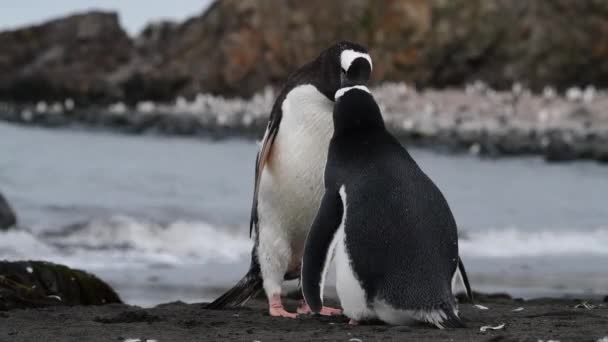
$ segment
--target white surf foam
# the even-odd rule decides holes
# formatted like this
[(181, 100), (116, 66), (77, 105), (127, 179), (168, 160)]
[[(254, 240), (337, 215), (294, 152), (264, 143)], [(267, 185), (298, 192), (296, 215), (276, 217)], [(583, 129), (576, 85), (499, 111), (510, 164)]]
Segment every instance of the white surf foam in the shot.
[(563, 231), (559, 230), (545, 231), (524, 231), (513, 228), (502, 230), (493, 230), (482, 232), (476, 231), (470, 233), (468, 238), (461, 240), (459, 244), (460, 253), (464, 256), (479, 257), (496, 257), (500, 258), (519, 257), (562, 256), (597, 255), (608, 255), (608, 229), (600, 228), (588, 231)]
[(249, 251), (250, 245), (248, 240), (239, 235), (230, 234), (226, 229), (222, 229), (203, 222), (194, 222), (178, 221), (165, 226), (149, 222), (144, 222), (125, 216), (117, 216), (109, 219), (93, 220), (79, 229), (64, 236), (59, 236), (49, 239), (64, 245), (94, 249), (132, 249), (142, 251), (168, 253), (183, 257), (214, 258), (226, 259), (230, 261), (235, 260), (245, 251)]
[[(63, 233), (50, 235), (37, 235), (24, 231), (12, 231), (0, 233), (0, 259), (15, 260), (32, 259), (52, 261), (91, 270), (102, 269), (124, 269), (154, 265), (189, 265), (216, 262), (229, 264), (246, 260), (251, 248), (251, 242), (245, 231), (234, 233), (224, 227), (217, 227), (204, 222), (192, 222), (180, 221), (164, 225), (139, 220), (123, 216), (94, 220), (74, 228), (66, 229)], [(553, 256), (567, 257), (582, 256), (608, 256), (608, 229), (602, 228), (589, 231), (565, 231), (561, 230), (527, 231), (510, 228), (502, 230), (474, 231), (468, 233), (466, 238), (460, 240), (460, 252), (463, 257), (484, 258), (534, 257)]]
[(54, 253), (54, 248), (40, 240), (30, 233), (25, 231), (8, 231), (0, 233), (0, 259), (20, 259), (37, 258), (35, 255), (48, 255)]
[(133, 266), (149, 264), (166, 264), (170, 265), (187, 264), (202, 264), (212, 261), (234, 262), (250, 252), (251, 243), (246, 236), (232, 234), (226, 229), (222, 229), (203, 222), (175, 222), (164, 226), (159, 224), (139, 221), (132, 218), (122, 216), (108, 219), (95, 220), (61, 234), (46, 235), (36, 235), (23, 231), (13, 231), (0, 234), (0, 259), (16, 260), (21, 259), (42, 259), (90, 269), (107, 268), (128, 268)]

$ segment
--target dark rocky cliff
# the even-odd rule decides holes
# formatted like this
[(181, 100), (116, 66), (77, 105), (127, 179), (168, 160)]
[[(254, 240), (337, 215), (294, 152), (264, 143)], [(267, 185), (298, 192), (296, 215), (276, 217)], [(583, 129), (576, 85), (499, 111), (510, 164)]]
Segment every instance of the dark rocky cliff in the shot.
[(41, 25), (0, 33), (0, 98), (19, 101), (56, 100), (70, 97), (79, 102), (136, 101), (144, 99), (170, 100), (179, 95), (191, 96), (201, 91), (232, 96), (248, 96), (266, 85), (279, 85), (287, 74), (336, 40), (351, 38), (370, 47), (374, 60), (374, 80), (404, 81), (424, 87), (458, 86), (479, 79), (498, 89), (510, 88), (517, 81), (538, 91), (548, 84), (561, 89), (571, 86), (593, 85), (606, 88), (608, 80), (608, 1), (542, 0), (391, 0), (311, 1), (279, 0), (220, 0), (211, 5), (207, 11), (182, 23), (160, 23), (151, 25), (135, 38), (128, 37), (122, 29), (115, 14), (97, 12), (71, 16)]
[(111, 75), (119, 68), (130, 61), (133, 47), (132, 42), (120, 26), (117, 14), (93, 12), (52, 21), (41, 25), (24, 28), (19, 30), (0, 33), (0, 97), (21, 101), (43, 99), (63, 99), (73, 97), (82, 100), (95, 101), (122, 95), (113, 91), (114, 86), (110, 81)]

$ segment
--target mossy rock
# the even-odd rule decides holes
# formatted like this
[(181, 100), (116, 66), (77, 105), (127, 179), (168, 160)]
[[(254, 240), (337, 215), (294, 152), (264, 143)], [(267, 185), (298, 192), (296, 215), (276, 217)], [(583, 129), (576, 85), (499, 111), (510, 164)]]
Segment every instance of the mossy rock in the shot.
[(0, 261), (0, 311), (4, 311), (19, 308), (40, 307), (62, 305), (101, 305), (111, 303), (123, 303), (116, 292), (107, 284), (92, 274), (83, 271), (52, 263), (40, 261), (20, 261), (16, 262)]

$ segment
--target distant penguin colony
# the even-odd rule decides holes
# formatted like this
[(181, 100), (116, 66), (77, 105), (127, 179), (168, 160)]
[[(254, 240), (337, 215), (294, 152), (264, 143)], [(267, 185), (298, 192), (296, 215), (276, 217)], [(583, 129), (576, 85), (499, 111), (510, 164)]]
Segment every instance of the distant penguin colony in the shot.
[(334, 133), (330, 143), (325, 176), (325, 192), (319, 209), (307, 239), (302, 268), (303, 295), (314, 313), (321, 309), (324, 278), (334, 249), (337, 279), (336, 288), (345, 314), (355, 324), (362, 320), (379, 319), (390, 324), (399, 325), (421, 320), (441, 328), (447, 327), (454, 328), (464, 326), (458, 315), (452, 288), (452, 281), (458, 271), (459, 262), (457, 228), (448, 204), (439, 190), (401, 145), (386, 129), (379, 109), (368, 89), (363, 86), (351, 86), (337, 91), (334, 113)]
[[(311, 312), (327, 315), (341, 314), (342, 310), (322, 306), (322, 296), (325, 273), (335, 250), (338, 275), (338, 293), (345, 313), (353, 322), (375, 318), (400, 325), (407, 319), (426, 321), (440, 327), (462, 326), (457, 314), (451, 287), (452, 278), (460, 274), (470, 298), (470, 289), (463, 263), (459, 260), (455, 223), (447, 203), (439, 191), (396, 140), (385, 129), (380, 112), (366, 85), (372, 72), (372, 60), (366, 49), (360, 45), (344, 41), (335, 44), (324, 51), (315, 59), (291, 74), (276, 100), (256, 159), (253, 201), (249, 231), (254, 241), (249, 271), (234, 287), (206, 307), (212, 309), (241, 306), (264, 289), (267, 297), (270, 315), (291, 318)], [(305, 299), (295, 313), (286, 311), (282, 306), (281, 289), (283, 281), (301, 277)]]

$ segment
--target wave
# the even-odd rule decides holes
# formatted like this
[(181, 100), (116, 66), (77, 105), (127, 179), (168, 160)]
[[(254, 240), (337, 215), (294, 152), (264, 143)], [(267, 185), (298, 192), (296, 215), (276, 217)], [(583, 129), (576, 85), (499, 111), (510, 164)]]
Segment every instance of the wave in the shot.
[(542, 231), (524, 231), (513, 228), (501, 230), (492, 230), (483, 232), (477, 231), (468, 233), (466, 238), (459, 242), (460, 253), (465, 256), (478, 257), (495, 257), (499, 258), (518, 257), (563, 256), (596, 255), (608, 255), (608, 229), (600, 229), (581, 231), (546, 230)]
[[(142, 267), (152, 265), (185, 265), (204, 264), (212, 262), (227, 263), (237, 263), (247, 259), (251, 248), (251, 242), (245, 233), (245, 228), (238, 234), (225, 227), (215, 226), (204, 222), (190, 221), (179, 221), (167, 224), (149, 222), (125, 216), (116, 216), (67, 226), (57, 231), (35, 234), (25, 231), (12, 231), (0, 233), (0, 259), (41, 259), (89, 269), (97, 269)], [(588, 231), (526, 231), (510, 228), (505, 230), (472, 231), (466, 232), (460, 242), (460, 253), (465, 257), (492, 258), (595, 255), (608, 256), (608, 229), (599, 229)]]
[(233, 234), (227, 229), (213, 226), (204, 222), (177, 221), (166, 225), (138, 220), (124, 215), (105, 219), (96, 219), (84, 223), (70, 225), (58, 231), (36, 234), (23, 231), (11, 231), (0, 234), (0, 259), (40, 259), (68, 264), (74, 266), (93, 268), (125, 268), (140, 264), (165, 264), (172, 265), (181, 264), (206, 263), (211, 261), (234, 262), (247, 255), (251, 248), (251, 243), (246, 236)]

